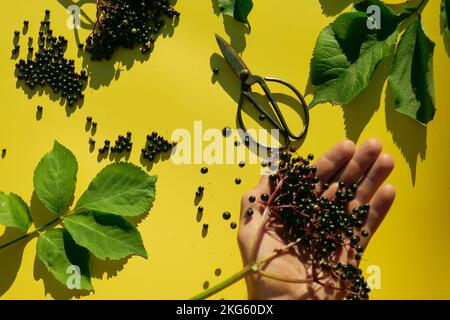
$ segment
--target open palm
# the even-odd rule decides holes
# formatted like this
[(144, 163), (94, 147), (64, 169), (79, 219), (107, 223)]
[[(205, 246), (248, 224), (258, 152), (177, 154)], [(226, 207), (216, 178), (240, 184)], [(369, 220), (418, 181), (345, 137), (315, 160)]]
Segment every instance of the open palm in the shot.
[[(334, 197), (339, 181), (344, 181), (347, 186), (358, 182), (359, 186), (354, 199), (349, 205), (350, 210), (362, 204), (370, 203), (370, 212), (362, 229), (369, 231), (369, 237), (362, 239), (361, 245), (365, 248), (392, 205), (395, 197), (395, 190), (393, 186), (389, 185), (382, 186), (394, 167), (394, 162), (391, 156), (381, 153), (382, 145), (376, 140), (367, 140), (357, 150), (352, 141), (344, 141), (336, 145), (316, 161), (317, 175), (320, 181), (318, 193), (330, 199)], [(345, 295), (340, 291), (328, 288), (312, 281), (312, 269), (306, 261), (306, 257), (288, 252), (269, 261), (260, 271), (249, 273), (246, 278), (249, 299), (341, 299)], [(262, 217), (267, 203), (261, 200), (260, 195), (266, 193), (270, 195), (271, 191), (267, 176), (263, 176), (257, 187), (242, 196), (241, 218), (238, 235), (238, 240), (245, 266), (261, 260), (271, 255), (278, 249), (283, 248), (287, 244), (280, 236), (276, 226), (265, 228), (262, 239), (254, 256), (254, 240), (262, 222)], [(343, 263), (354, 262), (354, 252), (350, 250), (338, 253), (338, 259)], [(256, 213), (249, 217), (244, 214), (250, 207)], [(326, 182), (331, 186), (324, 192), (320, 187)], [(257, 197), (258, 201), (251, 203), (248, 199), (253, 195)]]

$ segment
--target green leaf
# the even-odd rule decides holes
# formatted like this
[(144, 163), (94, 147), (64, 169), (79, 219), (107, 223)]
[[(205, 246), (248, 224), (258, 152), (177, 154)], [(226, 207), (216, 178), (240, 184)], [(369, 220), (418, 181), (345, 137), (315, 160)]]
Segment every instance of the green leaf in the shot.
[(426, 124), (433, 119), (435, 112), (435, 108), (433, 66), (433, 55), (435, 45), (424, 32), (420, 16), (415, 21), (411, 23), (402, 36), (395, 53), (392, 65), (389, 79), (395, 98), (396, 110), (416, 120), (422, 124)]
[(253, 1), (251, 0), (235, 0), (234, 14), (234, 18), (239, 21), (242, 22), (247, 23), (248, 21), (248, 16), (250, 13), (253, 7)]
[(371, 6), (377, 6), (380, 10), (380, 24), (381, 29), (377, 30), (377, 34), (378, 40), (383, 40), (393, 33), (397, 28), (399, 23), (411, 15), (405, 7), (404, 12), (397, 16), (393, 10), (389, 6), (378, 0), (366, 0), (359, 3), (355, 4), (355, 9), (360, 12), (367, 13), (367, 9)]
[(24, 202), (22, 198), (12, 192), (8, 195), (0, 191), (0, 224), (10, 227), (18, 228), (25, 231), (31, 226), (31, 218), (29, 209), (28, 205)]
[(147, 258), (147, 253), (144, 247), (141, 236), (136, 228), (131, 224), (121, 217), (109, 214), (94, 213), (90, 212), (83, 213), (68, 217), (64, 219), (64, 225), (72, 236), (76, 243), (88, 249), (94, 255), (98, 258), (104, 260), (108, 259), (117, 260), (135, 254)]
[[(311, 81), (313, 86), (314, 97), (309, 107), (311, 108), (320, 103), (327, 102), (341, 105), (350, 103), (369, 83), (380, 61), (390, 55), (395, 44), (398, 34), (398, 24), (409, 16), (406, 14), (396, 15), (394, 11), (382, 2), (378, 0), (365, 0), (355, 5), (355, 11), (344, 13), (337, 17), (333, 23), (322, 31), (317, 40), (310, 66)], [(368, 8), (375, 5), (380, 9), (380, 23), (375, 26), (379, 28), (369, 28), (370, 19), (377, 19)]]
[[(311, 108), (316, 105), (323, 102), (329, 102), (340, 105), (350, 103), (368, 84), (379, 62), (390, 54), (395, 43), (398, 33), (395, 31), (383, 41), (378, 40), (376, 34), (368, 34), (367, 38), (361, 45), (359, 57), (353, 62), (340, 45), (331, 26), (324, 29), (320, 34), (318, 38), (311, 63), (311, 79), (315, 93), (314, 98), (309, 107)], [(346, 16), (351, 19), (359, 17), (359, 13), (354, 12), (351, 16)], [(345, 36), (351, 38), (351, 32)], [(350, 51), (355, 49), (350, 48)]]
[(241, 22), (246, 23), (248, 22), (248, 16), (251, 11), (253, 7), (253, 0), (217, 0), (218, 5), (220, 10), (224, 15), (228, 15)]
[(441, 0), (441, 21), (444, 32), (448, 39), (450, 39), (450, 27), (449, 23), (450, 11), (450, 0)]
[(360, 54), (361, 47), (367, 36), (367, 15), (362, 12), (351, 12), (342, 14), (336, 18), (336, 19), (331, 25), (331, 27), (335, 37), (341, 48), (350, 62), (356, 61)]
[(58, 214), (62, 212), (69, 203), (74, 193), (75, 189), (78, 166), (75, 156), (65, 147), (55, 141), (52, 151), (46, 154), (41, 160), (34, 172), (34, 186), (36, 194), (42, 203), (51, 211)]
[(225, 15), (234, 16), (234, 12), (235, 0), (217, 0), (220, 12), (221, 12)]
[(141, 169), (134, 165), (127, 163), (118, 163), (109, 165), (102, 170), (93, 180), (86, 191), (81, 197), (76, 205), (76, 209), (83, 210), (89, 210), (125, 216), (135, 216), (140, 215), (150, 209), (155, 197), (155, 190), (156, 176), (150, 176)]
[(80, 272), (79, 277), (80, 275), (79, 289), (88, 290), (92, 290), (93, 288), (90, 281), (89, 262), (89, 252), (84, 248), (77, 245), (66, 230), (60, 229), (54, 229), (43, 234), (38, 238), (37, 245), (37, 256), (44, 264), (47, 268), (49, 272), (53, 274), (56, 279), (64, 285), (68, 287), (71, 285), (77, 270)]

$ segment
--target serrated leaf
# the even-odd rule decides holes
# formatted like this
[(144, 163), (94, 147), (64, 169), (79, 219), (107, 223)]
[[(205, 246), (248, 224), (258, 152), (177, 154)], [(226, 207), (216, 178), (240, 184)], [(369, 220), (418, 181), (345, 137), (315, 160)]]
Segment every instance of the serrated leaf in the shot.
[(98, 258), (104, 260), (108, 259), (115, 260), (127, 257), (131, 255), (138, 255), (147, 258), (147, 253), (144, 247), (141, 236), (136, 228), (131, 224), (121, 217), (109, 214), (105, 214), (87, 212), (68, 217), (64, 219), (64, 224), (66, 228), (70, 233), (77, 244), (86, 248), (94, 255)]
[[(390, 55), (396, 41), (398, 33), (398, 24), (406, 18), (404, 14), (396, 15), (389, 7), (379, 0), (365, 0), (355, 5), (355, 11), (344, 13), (337, 17), (335, 21), (321, 32), (317, 40), (310, 66), (311, 81), (313, 86), (314, 97), (309, 107), (311, 108), (319, 103), (328, 102), (341, 105), (350, 103), (369, 83), (380, 61)], [(370, 6), (378, 6), (380, 17), (375, 15), (372, 10), (368, 10)], [(372, 20), (375, 24), (370, 23)]]
[(76, 178), (78, 167), (76, 159), (72, 152), (57, 142), (55, 141), (52, 151), (46, 154), (41, 160), (34, 172), (34, 186), (36, 194), (42, 203), (51, 211), (58, 214), (62, 212), (66, 207), (74, 194), (76, 183)]
[(338, 43), (350, 62), (356, 61), (360, 54), (361, 47), (367, 36), (367, 20), (368, 18), (366, 14), (362, 12), (351, 12), (342, 14), (336, 18), (334, 22), (331, 24), (331, 28)]
[(378, 41), (374, 35), (367, 37), (367, 40), (362, 43), (359, 56), (356, 61), (352, 62), (347, 56), (339, 44), (331, 27), (326, 27), (320, 34), (318, 38), (311, 63), (311, 79), (315, 93), (314, 98), (309, 107), (311, 108), (316, 105), (323, 102), (328, 102), (341, 105), (350, 103), (368, 84), (379, 62), (390, 54), (395, 43), (398, 33), (396, 31), (383, 41)]
[(8, 195), (0, 191), (0, 224), (10, 227), (18, 228), (25, 231), (31, 226), (31, 221), (30, 211), (28, 205), (24, 202), (22, 198), (12, 192)]
[(435, 44), (429, 38), (425, 33), (422, 24), (421, 19), (417, 18), (414, 22), (411, 23), (402, 36), (395, 53), (392, 65), (389, 79), (395, 98), (396, 110), (416, 120), (422, 124), (426, 124), (433, 119), (435, 112), (434, 83), (433, 70), (433, 56)]
[(224, 14), (225, 15), (234, 16), (234, 10), (235, 0), (217, 0), (218, 5), (220, 12)]
[(237, 20), (241, 22), (248, 23), (248, 16), (251, 11), (253, 7), (253, 3), (252, 0), (217, 0), (218, 5), (220, 10), (224, 15), (228, 15), (233, 17)]
[(248, 21), (248, 17), (253, 7), (253, 1), (251, 0), (235, 0), (234, 14), (234, 18), (237, 20), (241, 22), (247, 23)]
[(156, 176), (151, 176), (136, 166), (128, 163), (117, 163), (109, 165), (102, 170), (98, 174), (93, 180), (86, 191), (81, 197), (76, 205), (76, 209), (81, 210), (89, 210), (125, 216), (138, 216), (150, 209), (155, 197), (155, 190)]
[(70, 289), (74, 284), (72, 281), (76, 275), (75, 270), (79, 271), (79, 289), (88, 290), (93, 290), (90, 280), (89, 263), (89, 252), (84, 248), (77, 245), (66, 230), (60, 229), (53, 229), (39, 236), (37, 243), (37, 256), (58, 281)]
[[(355, 9), (360, 12), (367, 13), (369, 7), (374, 6), (378, 7), (380, 11), (380, 29), (377, 30), (377, 40), (384, 40), (396, 30), (399, 23), (411, 15), (411, 14), (406, 7), (403, 12), (398, 16), (390, 7), (379, 0), (366, 0), (361, 2), (354, 5)], [(374, 19), (373, 17), (370, 18)], [(377, 22), (376, 20), (373, 21)]]
[(441, 16), (441, 21), (444, 32), (444, 33), (449, 40), (450, 40), (450, 27), (449, 23), (450, 11), (450, 0), (441, 0), (441, 10), (440, 14)]

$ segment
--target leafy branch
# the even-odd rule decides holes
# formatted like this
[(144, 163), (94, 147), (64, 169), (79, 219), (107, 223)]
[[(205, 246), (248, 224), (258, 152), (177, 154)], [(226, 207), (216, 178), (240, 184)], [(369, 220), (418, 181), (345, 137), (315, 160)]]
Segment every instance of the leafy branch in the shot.
[[(34, 172), (34, 186), (37, 197), (56, 217), (45, 224), (11, 241), (0, 246), (1, 250), (25, 239), (37, 236), (37, 256), (58, 281), (67, 286), (70, 275), (67, 270), (72, 266), (78, 267), (81, 286), (77, 289), (94, 290), (90, 280), (89, 259), (91, 254), (102, 260), (118, 260), (135, 254), (146, 258), (147, 254), (139, 231), (124, 218), (141, 215), (150, 209), (155, 197), (156, 176), (150, 176), (138, 167), (128, 163), (118, 163), (109, 165), (100, 171), (71, 210), (66, 210), (75, 191), (78, 166), (75, 156), (66, 148), (55, 141), (52, 151), (48, 153), (41, 159)], [(23, 199), (12, 193), (8, 195), (0, 191), (0, 223), (8, 227), (17, 228), (26, 232), (32, 225), (30, 209)], [(61, 223), (63, 228), (54, 228)]]
[[(433, 73), (433, 56), (435, 44), (426, 34), (423, 27), (421, 13), (428, 0), (422, 0), (415, 8), (405, 4), (401, 13), (397, 14), (386, 4), (379, 0), (365, 0), (353, 6), (355, 10), (340, 15), (320, 33), (314, 49), (310, 71), (314, 94), (310, 107), (326, 102), (339, 105), (347, 104), (353, 101), (363, 89), (367, 87), (380, 62), (392, 54), (396, 48), (390, 70), (389, 81), (395, 98), (396, 110), (424, 125), (433, 120), (435, 113), (434, 80)], [(380, 24), (369, 29), (369, 23), (375, 23), (374, 18), (367, 13), (369, 6), (376, 6), (380, 11)], [(402, 26), (406, 26), (406, 30), (397, 45), (397, 39)]]

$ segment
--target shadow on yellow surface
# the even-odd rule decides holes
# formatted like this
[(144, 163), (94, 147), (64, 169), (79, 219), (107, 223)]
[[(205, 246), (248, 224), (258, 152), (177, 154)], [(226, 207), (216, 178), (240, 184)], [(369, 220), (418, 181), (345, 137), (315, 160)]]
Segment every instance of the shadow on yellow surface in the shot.
[(416, 172), (418, 156), (420, 156), (421, 160), (426, 160), (427, 140), (427, 127), (422, 125), (410, 118), (396, 111), (394, 97), (392, 90), (389, 84), (388, 84), (385, 97), (386, 115), (386, 123), (388, 131), (391, 132), (394, 142), (398, 146), (410, 169), (412, 182), (415, 186), (416, 178)]
[[(36, 281), (42, 280), (44, 284), (45, 294), (49, 294), (54, 299), (61, 300), (65, 300), (73, 298), (79, 298), (90, 295), (91, 291), (85, 290), (69, 289), (54, 278), (54, 276), (48, 271), (43, 263), (36, 257), (34, 264), (34, 269), (33, 274)], [(90, 274), (93, 279), (109, 279), (117, 276), (119, 272), (123, 270), (129, 258), (126, 258), (115, 261), (103, 261), (96, 258), (91, 255), (89, 264), (90, 270)]]
[[(383, 88), (387, 79), (392, 59), (390, 58), (381, 62), (378, 66), (369, 84), (351, 103), (342, 106), (344, 116), (344, 120), (347, 138), (357, 142), (359, 139), (362, 132), (369, 122), (374, 114), (379, 109), (381, 98)], [(338, 108), (340, 106), (334, 106)]]
[(338, 1), (334, 0), (319, 0), (320, 3), (324, 14), (327, 16), (334, 16), (338, 14), (345, 9), (351, 4), (359, 1), (351, 0), (342, 0)]
[[(94, 89), (98, 89), (104, 86), (108, 86), (113, 80), (117, 80), (120, 78), (121, 72), (130, 70), (136, 62), (142, 63), (149, 60), (149, 59), (156, 43), (151, 46), (150, 54), (142, 54), (135, 46), (132, 50), (122, 48), (118, 49), (109, 60), (95, 61), (91, 60), (90, 55), (82, 49), (78, 49), (78, 58), (82, 58), (82, 65), (86, 70), (90, 78), (89, 86)], [(89, 17), (81, 7), (85, 4), (96, 2), (93, 0), (77, 1), (67, 0), (57, 0), (65, 9), (72, 5), (80, 6), (80, 15), (88, 21), (86, 22), (80, 19), (80, 27), (83, 29), (91, 30), (95, 23)], [(180, 19), (176, 18), (173, 23), (166, 19), (166, 23), (160, 35), (164, 38), (173, 36), (175, 29), (178, 25)], [(84, 39), (81, 41), (78, 31), (78, 29), (74, 28), (74, 36), (77, 47), (80, 43), (84, 43)], [(175, 6), (176, 0), (171, 1)]]
[[(241, 53), (245, 50), (246, 46), (246, 40), (245, 36), (251, 33), (251, 27), (247, 24), (236, 21), (233, 17), (227, 15), (223, 15), (223, 19), (224, 29), (226, 33), (230, 38), (231, 42), (230, 43), (233, 48), (239, 53)], [(221, 14), (218, 4), (217, 0), (212, 0), (212, 6), (215, 14), (218, 16)]]
[[(22, 258), (24, 249), (28, 242), (29, 241), (23, 240), (14, 244), (1, 250), (0, 251), (0, 297), (7, 292), (15, 280), (19, 269), (21, 265)], [(7, 228), (3, 234), (0, 238), (0, 244), (4, 244), (14, 240), (23, 235), (23, 232), (17, 229), (13, 228)]]

